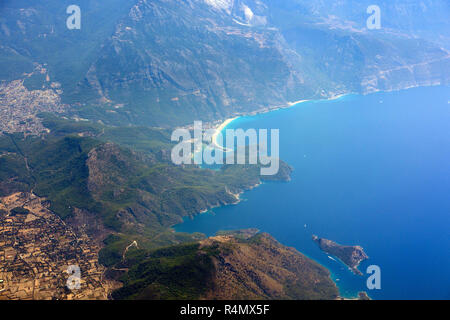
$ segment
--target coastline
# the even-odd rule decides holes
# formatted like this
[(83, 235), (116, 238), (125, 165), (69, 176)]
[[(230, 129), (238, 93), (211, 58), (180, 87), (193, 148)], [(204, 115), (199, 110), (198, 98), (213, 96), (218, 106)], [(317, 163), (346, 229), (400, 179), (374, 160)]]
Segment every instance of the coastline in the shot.
[[(329, 98), (319, 99), (313, 99), (309, 100), (305, 99), (292, 102), (288, 102), (286, 106), (269, 108), (265, 109), (261, 111), (254, 112), (229, 118), (220, 123), (215, 129), (215, 131), (211, 138), (211, 146), (220, 149), (224, 152), (234, 151), (233, 150), (229, 150), (222, 146), (218, 144), (217, 139), (220, 133), (230, 124), (234, 121), (242, 117), (253, 116), (259, 114), (263, 114), (282, 109), (287, 109), (298, 105), (304, 103), (309, 102), (330, 101), (337, 100), (353, 93), (345, 93), (336, 95)], [(224, 205), (236, 205), (241, 202), (241, 196), (244, 192), (249, 191), (259, 186), (263, 183), (261, 181), (253, 186), (236, 194), (228, 192), (236, 198), (235, 202)], [(217, 205), (207, 209), (202, 210), (199, 214), (207, 213), (209, 211), (215, 208), (223, 206), (223, 205)]]
[(353, 94), (351, 93), (343, 93), (329, 98), (319, 99), (305, 99), (292, 102), (287, 102), (287, 105), (284, 106), (268, 107), (261, 110), (254, 111), (246, 114), (240, 115), (227, 119), (221, 123), (215, 129), (215, 131), (211, 138), (211, 142), (214, 147), (219, 148), (226, 152), (227, 152), (227, 149), (217, 143), (217, 139), (219, 134), (230, 124), (234, 121), (242, 117), (253, 116), (259, 114), (263, 114), (271, 112), (282, 109), (287, 109), (298, 105), (304, 103), (309, 102), (332, 101), (337, 100), (344, 97)]
[[(288, 102), (285, 106), (269, 107), (253, 112), (235, 116), (227, 119), (217, 125), (217, 121), (216, 124), (214, 133), (211, 138), (211, 146), (220, 149), (225, 152), (232, 151), (218, 144), (217, 138), (222, 131), (234, 121), (242, 117), (248, 117), (263, 114), (283, 109), (288, 109), (307, 102), (313, 102), (334, 101), (352, 94), (353, 93), (344, 93), (342, 94), (334, 95), (328, 98), (318, 99), (304, 99), (292, 102)], [(234, 202), (214, 205), (199, 212), (199, 215), (207, 213), (215, 208), (233, 205), (238, 205), (242, 200), (241, 195), (248, 191), (249, 191), (262, 185), (262, 181), (248, 188), (237, 193), (233, 193), (227, 190), (229, 194), (235, 198)], [(340, 292), (339, 296), (336, 300), (357, 300), (358, 296), (350, 295), (348, 296)], [(330, 277), (337, 288), (340, 289), (338, 282), (333, 279), (331, 271), (327, 267), (323, 266), (325, 268), (330, 272)], [(310, 257), (307, 258), (321, 265), (318, 261)], [(176, 232), (175, 227), (177, 224), (170, 227)], [(212, 127), (214, 127), (213, 123)]]
[(288, 106), (290, 107), (306, 102), (313, 101), (311, 100), (297, 100), (299, 101), (292, 102), (288, 102)]
[[(386, 93), (395, 92), (412, 89), (424, 87), (433, 87), (445, 85), (441, 83), (432, 83), (434, 84), (416, 85), (411, 85), (399, 88), (393, 88), (385, 90), (378, 89), (364, 92), (349, 92), (341, 93), (327, 97), (316, 99), (302, 99), (297, 101), (289, 102), (283, 105), (274, 106), (270, 106), (253, 111), (240, 114), (236, 114), (235, 118), (229, 118), (233, 120), (242, 117), (253, 116), (261, 114), (264, 114), (282, 109), (286, 109), (297, 106), (297, 105), (308, 102), (334, 101), (351, 95), (360, 95), (365, 96), (373, 94), (385, 92)], [(213, 126), (218, 122), (211, 122), (209, 123), (214, 123)]]
[(304, 103), (311, 102), (315, 102), (332, 101), (340, 99), (346, 96), (348, 96), (354, 94), (358, 94), (356, 93), (349, 92), (347, 93), (343, 93), (326, 98), (318, 99), (304, 99), (292, 102), (288, 102), (284, 105), (280, 106), (275, 106), (263, 108), (258, 110), (239, 115), (239, 117), (255, 116), (256, 115), (264, 114), (275, 111), (285, 109), (289, 109), (289, 108), (297, 106)]
[[(218, 148), (226, 152), (231, 151), (222, 146), (218, 142), (219, 133), (221, 133), (234, 121), (242, 117), (252, 117), (252, 116), (265, 114), (274, 111), (291, 108), (307, 102), (315, 102), (334, 101), (352, 94), (353, 93), (344, 93), (342, 94), (334, 95), (330, 97), (321, 99), (304, 99), (292, 102), (288, 102), (282, 106), (276, 106), (264, 108), (264, 109), (244, 114), (238, 114), (232, 117), (228, 118), (221, 122), (217, 122), (211, 123), (210, 127), (215, 128), (214, 134), (211, 137), (211, 147)], [(241, 204), (242, 198), (242, 194), (260, 186), (263, 182), (259, 182), (245, 190), (235, 193), (228, 191), (229, 194), (233, 196), (235, 200), (229, 203), (214, 205), (199, 212), (199, 215), (207, 213), (215, 208)], [(354, 293), (348, 294), (341, 292), (339, 282), (334, 280), (333, 278), (331, 270), (323, 265), (330, 273), (330, 277), (334, 284), (339, 289), (339, 296), (336, 300), (342, 300), (346, 299), (353, 300), (357, 300), (358, 296)], [(321, 265), (317, 260), (309, 256), (308, 258)], [(170, 227), (176, 232), (176, 226), (178, 223)]]
[[(405, 88), (392, 90), (381, 90), (373, 92), (367, 93), (349, 93), (337, 95), (329, 98), (319, 99), (305, 100), (301, 100), (294, 102), (289, 102), (287, 106), (279, 107), (266, 108), (262, 111), (243, 114), (239, 116), (232, 118), (226, 120), (218, 125), (216, 129), (215, 134), (222, 131), (233, 121), (238, 118), (243, 117), (248, 117), (260, 114), (264, 114), (281, 109), (286, 109), (307, 102), (330, 101), (337, 100), (346, 96), (354, 94), (363, 96), (375, 94), (381, 92), (387, 93), (400, 91), (412, 89), (419, 87), (430, 87), (428, 86), (413, 86)], [(354, 295), (348, 293), (340, 292), (341, 298), (350, 300), (354, 299)], [(332, 278), (337, 287), (341, 290), (343, 283), (339, 283), (340, 279)], [(339, 262), (345, 265), (343, 261), (339, 259)], [(237, 198), (237, 202), (233, 204), (238, 204), (239, 200)], [(331, 269), (327, 268), (331, 273), (332, 275)], [(310, 258), (313, 260), (317, 262), (314, 258)]]
[(211, 138), (212, 147), (220, 149), (225, 152), (231, 151), (233, 150), (229, 150), (222, 146), (221, 146), (217, 143), (217, 139), (220, 133), (231, 123), (235, 120), (241, 117), (238, 117), (235, 117), (227, 119), (216, 128), (214, 133)]
[[(298, 105), (302, 103), (309, 102), (315, 102), (326, 101), (330, 101), (337, 100), (344, 97), (348, 95), (350, 95), (353, 93), (342, 93), (328, 98), (320, 99), (319, 99), (299, 100), (294, 102), (287, 102), (288, 108), (291, 107)], [(285, 106), (284, 108), (286, 108)]]

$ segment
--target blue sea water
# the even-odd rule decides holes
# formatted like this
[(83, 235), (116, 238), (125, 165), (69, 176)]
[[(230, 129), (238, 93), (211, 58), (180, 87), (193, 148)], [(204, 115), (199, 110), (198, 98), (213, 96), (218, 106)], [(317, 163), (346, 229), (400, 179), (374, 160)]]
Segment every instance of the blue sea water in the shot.
[[(351, 95), (332, 101), (313, 101), (261, 115), (239, 118), (226, 128), (255, 128), (280, 129), (280, 157), (294, 168), (291, 182), (285, 183), (266, 183), (242, 195), (243, 201), (237, 205), (221, 207), (178, 225), (175, 229), (182, 232), (202, 232), (211, 236), (220, 230), (255, 228), (271, 234), (283, 244), (294, 247), (330, 270), (343, 296), (352, 297), (364, 289), (373, 299), (450, 299), (450, 87), (440, 86), (366, 95)], [(360, 265), (363, 277), (352, 274), (342, 263), (330, 259), (311, 239), (312, 234), (348, 245), (361, 245), (371, 258)], [(378, 265), (381, 269), (381, 290), (368, 290), (366, 286), (368, 265)]]

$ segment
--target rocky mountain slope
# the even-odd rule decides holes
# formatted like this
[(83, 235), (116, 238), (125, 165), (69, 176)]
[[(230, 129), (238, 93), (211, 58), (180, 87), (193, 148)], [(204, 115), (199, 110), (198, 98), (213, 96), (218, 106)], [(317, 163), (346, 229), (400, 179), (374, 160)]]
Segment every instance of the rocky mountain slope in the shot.
[(120, 267), (125, 269), (131, 261), (133, 266), (121, 278), (125, 285), (113, 293), (113, 297), (120, 299), (203, 299), (234, 300), (253, 299), (338, 299), (338, 291), (327, 270), (295, 250), (281, 245), (269, 235), (262, 233), (243, 238), (231, 234), (218, 236), (206, 239), (198, 243), (181, 247), (171, 247), (151, 252), (135, 249), (129, 253)]
[[(115, 124), (135, 124), (153, 126), (172, 126), (189, 124), (194, 120), (212, 120), (286, 104), (290, 101), (308, 98), (327, 97), (346, 92), (371, 92), (379, 90), (394, 90), (413, 86), (449, 83), (448, 20), (449, 5), (445, 0), (428, 0), (412, 6), (408, 0), (384, 1), (380, 4), (383, 19), (381, 30), (366, 30), (368, 1), (341, 1), (333, 2), (297, 0), (278, 1), (258, 0), (185, 0), (137, 0), (98, 2), (79, 0), (83, 22), (81, 30), (68, 30), (65, 25), (67, 1), (48, 0), (39, 4), (20, 0), (3, 2), (0, 8), (0, 71), (0, 78), (6, 81), (25, 79), (24, 85), (31, 89), (58, 89), (62, 103), (71, 105), (69, 114)], [(42, 65), (46, 72), (44, 76), (33, 71), (36, 65)]]

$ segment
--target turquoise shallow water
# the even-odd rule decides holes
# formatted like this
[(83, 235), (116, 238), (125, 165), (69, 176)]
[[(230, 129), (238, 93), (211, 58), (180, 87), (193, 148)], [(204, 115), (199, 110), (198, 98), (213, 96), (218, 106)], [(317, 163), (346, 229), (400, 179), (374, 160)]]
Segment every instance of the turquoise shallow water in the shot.
[[(227, 128), (280, 128), (280, 157), (295, 168), (290, 183), (268, 183), (243, 194), (241, 204), (214, 209), (175, 227), (178, 232), (202, 232), (210, 236), (219, 230), (254, 227), (270, 233), (282, 243), (294, 247), (328, 268), (344, 296), (355, 296), (358, 291), (365, 290), (375, 299), (450, 299), (450, 87), (429, 87), (412, 89), (389, 93), (378, 93), (365, 96), (350, 95), (334, 101), (319, 101), (303, 103), (291, 108), (236, 120)], [(332, 260), (311, 241), (312, 233), (345, 244), (363, 246), (370, 259), (361, 264), (360, 269), (364, 274), (368, 265), (375, 264), (381, 267), (381, 290), (366, 290), (367, 275), (360, 277), (354, 275), (342, 264)]]

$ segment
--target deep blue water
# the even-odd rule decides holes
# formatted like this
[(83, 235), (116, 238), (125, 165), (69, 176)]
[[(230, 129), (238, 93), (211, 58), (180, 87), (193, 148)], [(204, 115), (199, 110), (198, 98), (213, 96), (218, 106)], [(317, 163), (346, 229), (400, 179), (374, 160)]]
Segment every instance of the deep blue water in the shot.
[[(413, 88), (397, 92), (346, 96), (336, 101), (315, 101), (261, 115), (239, 118), (227, 128), (280, 128), (280, 157), (295, 169), (290, 183), (267, 183), (243, 194), (241, 204), (218, 208), (175, 227), (178, 232), (202, 232), (210, 236), (219, 230), (255, 227), (271, 234), (283, 244), (292, 246), (329, 269), (343, 296), (355, 296), (358, 291), (365, 290), (373, 299), (450, 299), (450, 87)], [(370, 259), (361, 264), (360, 269), (364, 274), (368, 265), (375, 264), (381, 267), (381, 290), (366, 290), (367, 275), (361, 277), (354, 275), (342, 264), (328, 258), (311, 239), (312, 233), (347, 245), (362, 245)]]

